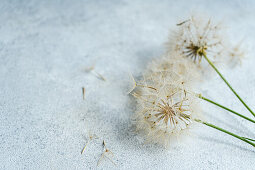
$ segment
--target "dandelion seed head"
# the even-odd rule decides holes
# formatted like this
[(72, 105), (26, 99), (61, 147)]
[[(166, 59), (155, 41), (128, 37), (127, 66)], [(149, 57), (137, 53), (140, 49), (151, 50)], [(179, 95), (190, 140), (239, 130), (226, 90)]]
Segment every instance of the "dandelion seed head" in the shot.
[(156, 59), (147, 66), (147, 72), (145, 73), (146, 77), (152, 77), (156, 81), (162, 81), (160, 80), (169, 81), (173, 81), (180, 84), (184, 82), (186, 86), (193, 86), (201, 80), (200, 68), (195, 65), (192, 61), (185, 58), (176, 54), (173, 54), (170, 56), (166, 54)]
[(194, 62), (198, 62), (200, 63), (202, 58), (204, 54), (210, 53), (214, 55), (213, 56), (221, 54), (224, 49), (221, 30), (221, 26), (222, 25), (213, 23), (211, 19), (204, 19), (200, 17), (195, 16), (191, 16), (186, 22), (183, 22), (179, 24), (177, 24), (178, 29), (174, 32), (172, 34), (169, 39), (169, 42), (167, 43), (168, 49), (168, 53), (173, 54), (171, 53), (176, 53), (182, 56), (188, 57), (192, 59)]
[(148, 140), (166, 145), (168, 145), (172, 138), (176, 137), (185, 130), (192, 124), (192, 120), (193, 114), (196, 114), (196, 110), (195, 99), (187, 89), (184, 84), (174, 80), (166, 80), (172, 78), (162, 76), (163, 79), (154, 81), (153, 76), (148, 78), (140, 84), (142, 84), (134, 95), (137, 100), (139, 106), (136, 113), (136, 119), (137, 129), (143, 131), (146, 135)]

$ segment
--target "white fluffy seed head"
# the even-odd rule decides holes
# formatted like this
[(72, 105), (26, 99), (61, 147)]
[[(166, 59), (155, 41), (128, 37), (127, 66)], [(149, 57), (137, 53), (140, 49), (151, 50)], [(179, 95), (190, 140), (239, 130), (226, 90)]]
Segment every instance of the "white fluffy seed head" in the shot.
[(200, 79), (201, 73), (201, 68), (196, 66), (191, 60), (188, 60), (182, 56), (173, 53), (171, 56), (166, 54), (163, 56), (153, 61), (148, 65), (147, 70), (145, 74), (148, 78), (149, 76), (153, 77), (155, 81), (156, 80), (161, 81), (160, 79), (164, 79), (164, 81), (174, 81), (177, 83), (185, 83), (186, 86), (192, 86), (200, 82), (201, 78)]
[[(184, 132), (192, 125), (193, 117), (199, 118), (200, 109), (197, 104), (197, 98), (190, 88), (195, 82), (199, 83), (201, 70), (200, 63), (204, 53), (214, 62), (224, 61), (226, 56), (227, 56), (229, 60), (243, 57), (243, 52), (240, 51), (239, 44), (236, 48), (227, 47), (225, 41), (223, 42), (222, 37), (223, 37), (220, 24), (215, 24), (209, 19), (204, 19), (192, 16), (191, 18), (177, 25), (178, 25), (178, 29), (171, 35), (167, 44), (168, 48), (167, 52), (165, 55), (149, 64), (148, 68), (144, 75), (144, 80), (138, 83), (134, 82), (132, 90), (132, 93), (137, 100), (138, 106), (135, 114), (137, 129), (142, 131), (147, 135), (147, 139), (154, 142), (169, 145), (171, 141)], [(188, 57), (193, 59), (194, 62), (187, 59)], [(198, 67), (195, 63), (199, 63)]]
[(137, 89), (133, 94), (137, 100), (138, 106), (137, 112), (135, 114), (137, 129), (143, 131), (146, 135), (148, 140), (151, 141), (162, 144), (167, 145), (171, 144), (171, 139), (174, 139), (178, 136), (192, 124), (192, 117), (198, 113), (196, 102), (196, 97), (186, 88), (184, 83), (180, 83), (176, 77), (181, 75), (175, 75), (171, 77), (167, 76), (166, 78), (162, 73), (161, 78), (153, 76), (146, 76), (144, 80), (137, 84)]
[(214, 57), (220, 57), (226, 48), (224, 46), (221, 25), (213, 23), (211, 19), (205, 19), (201, 17), (195, 16), (191, 16), (189, 19), (177, 25), (177, 30), (171, 33), (167, 45), (169, 55), (170, 54), (176, 53), (181, 56), (189, 57), (195, 62), (201, 63), (200, 62), (204, 53)]

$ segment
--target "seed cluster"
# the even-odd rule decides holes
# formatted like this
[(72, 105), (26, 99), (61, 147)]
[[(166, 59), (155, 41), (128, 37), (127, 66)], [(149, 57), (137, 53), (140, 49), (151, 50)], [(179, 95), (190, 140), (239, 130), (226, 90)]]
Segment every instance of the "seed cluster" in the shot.
[(189, 19), (177, 24), (177, 30), (170, 35), (169, 41), (167, 44), (167, 50), (165, 54), (148, 65), (148, 67), (144, 75), (144, 79), (133, 86), (132, 93), (138, 102), (136, 114), (135, 114), (137, 129), (144, 132), (146, 135), (148, 140), (158, 143), (169, 145), (172, 138), (178, 136), (191, 126), (194, 119), (194, 117), (199, 118), (200, 109), (197, 106), (197, 98), (192, 91), (200, 81), (201, 69), (201, 60), (207, 56), (220, 58), (226, 55), (233, 60), (238, 58), (238, 54), (243, 54), (238, 47), (230, 51), (222, 40), (221, 28), (221, 24), (215, 24), (209, 19), (202, 20), (202, 18), (193, 16)]
[(148, 140), (163, 144), (168, 145), (170, 140), (169, 139), (176, 135), (180, 134), (180, 132), (188, 128), (192, 121), (192, 115), (196, 109), (195, 101), (195, 97), (190, 93), (188, 93), (189, 89), (186, 85), (184, 81), (182, 81), (183, 77), (178, 74), (173, 72), (167, 71), (167, 74), (161, 73), (157, 73), (157, 75), (145, 76), (143, 81), (138, 83), (136, 88), (133, 94), (137, 101), (139, 107), (136, 114), (137, 129), (145, 132)]

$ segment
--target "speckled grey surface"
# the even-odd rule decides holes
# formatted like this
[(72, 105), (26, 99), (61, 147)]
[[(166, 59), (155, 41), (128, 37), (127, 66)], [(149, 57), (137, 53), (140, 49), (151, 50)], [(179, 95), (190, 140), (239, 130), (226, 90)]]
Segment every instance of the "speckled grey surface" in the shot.
[[(251, 1), (222, 1), (218, 0), (202, 1), (158, 1), (154, 0), (142, 1), (37, 1), (0, 1), (0, 106), (0, 169), (255, 169), (255, 150), (250, 146), (231, 137), (201, 125), (192, 130), (194, 134), (171, 147), (167, 150), (159, 146), (142, 144), (140, 135), (134, 134), (130, 118), (134, 111), (135, 104), (130, 97), (126, 95), (129, 80), (128, 75), (129, 71), (136, 76), (140, 76), (148, 63), (164, 52), (164, 43), (167, 39), (169, 28), (174, 27), (175, 23), (193, 11), (197, 12), (202, 11), (218, 19), (222, 19), (228, 27), (233, 40), (244, 38), (245, 47), (255, 47), (255, 14), (254, 10), (255, 4)], [(255, 73), (254, 68), (255, 56), (250, 49), (248, 58), (244, 61), (242, 66), (231, 69), (227, 67), (221, 68), (222, 72), (255, 111)], [(228, 113), (206, 103), (200, 102), (209, 121), (243, 135), (249, 135), (254, 138), (254, 126)], [(243, 106), (237, 101), (215, 73), (201, 85), (201, 91), (209, 97), (234, 108), (246, 115), (250, 116)], [(108, 147), (114, 154), (113, 160), (116, 166), (105, 158), (96, 166), (103, 149), (101, 144), (104, 139)], [(95, 64), (95, 70), (104, 76), (108, 81), (101, 81), (93, 75), (85, 72), (84, 69)], [(96, 134), (98, 138), (91, 141), (82, 156), (80, 153), (88, 138), (89, 131)], [(86, 99), (82, 100), (82, 87), (86, 87)]]

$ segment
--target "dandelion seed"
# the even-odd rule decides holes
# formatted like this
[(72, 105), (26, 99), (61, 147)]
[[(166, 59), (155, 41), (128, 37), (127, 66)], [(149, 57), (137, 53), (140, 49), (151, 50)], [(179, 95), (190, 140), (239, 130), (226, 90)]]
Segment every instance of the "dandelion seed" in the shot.
[(104, 76), (99, 73), (95, 71), (94, 72), (97, 76), (98, 78), (104, 81), (106, 81), (105, 77), (102, 77)]
[(91, 140), (93, 139), (89, 139), (89, 140), (85, 145), (81, 152), (81, 154), (83, 154), (86, 148), (90, 141)]
[(86, 72), (90, 72), (95, 69), (95, 68), (94, 64), (93, 66), (91, 66), (85, 69)]
[(179, 23), (175, 25), (180, 26), (184, 24), (189, 21), (191, 20), (188, 20), (190, 19), (186, 20), (180, 23)]
[(128, 92), (127, 94), (129, 94), (136, 88), (137, 84), (132, 74), (130, 73), (129, 72), (129, 76), (132, 82), (131, 81), (132, 86)]
[(86, 90), (85, 87), (82, 87), (83, 100), (85, 100), (85, 94)]
[(91, 134), (89, 131), (89, 138), (87, 142), (83, 148), (81, 152), (81, 154), (83, 154), (87, 146), (93, 139), (97, 138), (98, 137), (94, 134)]
[(116, 166), (116, 165), (107, 155), (115, 156), (114, 155), (107, 147), (106, 149), (106, 145), (104, 139), (103, 142), (104, 151), (101, 155), (98, 161), (97, 165), (98, 167), (103, 158), (107, 158), (109, 160)]
[(96, 71), (95, 70), (95, 66), (90, 66), (92, 67), (87, 67), (89, 68), (85, 69), (86, 72), (90, 72), (94, 74), (97, 78), (101, 80), (106, 81), (106, 78), (101, 74)]

